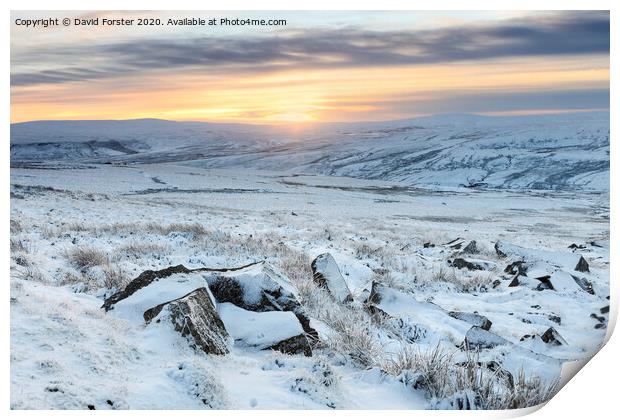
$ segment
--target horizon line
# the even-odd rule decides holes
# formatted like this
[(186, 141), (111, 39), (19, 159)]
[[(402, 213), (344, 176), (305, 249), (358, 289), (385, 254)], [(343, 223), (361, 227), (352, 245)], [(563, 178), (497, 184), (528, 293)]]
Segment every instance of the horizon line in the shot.
[(540, 110), (506, 111), (492, 112), (494, 111), (478, 112), (456, 112), (425, 114), (420, 114), (405, 118), (378, 120), (338, 121), (282, 121), (262, 122), (240, 121), (216, 121), (212, 120), (178, 119), (178, 120), (154, 117), (131, 118), (121, 119), (106, 118), (102, 119), (74, 119), (70, 118), (66, 119), (47, 119), (31, 120), (10, 122), (11, 125), (45, 122), (113, 122), (146, 121), (150, 120), (159, 121), (185, 123), (199, 123), (208, 124), (231, 125), (270, 126), (301, 126), (340, 124), (366, 124), (395, 122), (412, 120), (432, 117), (463, 116), (471, 116), (488, 118), (523, 117), (579, 114), (598, 113), (610, 113), (610, 108), (591, 108), (587, 109), (554, 109)]

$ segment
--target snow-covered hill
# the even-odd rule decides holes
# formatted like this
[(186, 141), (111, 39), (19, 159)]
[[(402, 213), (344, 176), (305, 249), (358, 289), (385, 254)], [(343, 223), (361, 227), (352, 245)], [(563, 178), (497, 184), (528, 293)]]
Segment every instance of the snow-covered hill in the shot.
[(405, 182), (413, 186), (450, 188), (457, 187), (609, 191), (609, 113), (577, 113), (560, 115), (507, 117), (488, 117), (469, 115), (445, 115), (390, 122), (345, 124), (321, 124), (296, 130), (289, 127), (152, 120), (104, 121), (44, 121), (15, 124), (11, 125), (11, 158), (13, 167), (53, 162), (112, 163), (122, 164), (171, 162), (205, 168), (249, 168)]

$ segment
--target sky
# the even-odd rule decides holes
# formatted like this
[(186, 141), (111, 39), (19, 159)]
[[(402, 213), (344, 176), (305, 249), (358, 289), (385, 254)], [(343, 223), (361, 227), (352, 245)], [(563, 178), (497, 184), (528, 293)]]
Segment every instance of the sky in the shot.
[[(13, 12), (11, 31), (11, 121), (156, 118), (224, 122), (265, 123), (290, 123), (380, 121), (443, 113), (473, 113), (489, 115), (518, 115), (600, 110), (609, 110), (609, 12), (584, 11), (564, 12), (275, 12), (169, 12), (97, 12)], [(220, 18), (286, 19), (286, 26), (168, 26), (167, 20), (187, 17)], [(160, 18), (161, 26), (74, 26), (74, 18)], [(17, 19), (37, 19), (50, 17), (71, 18), (71, 26), (29, 28), (15, 24)]]

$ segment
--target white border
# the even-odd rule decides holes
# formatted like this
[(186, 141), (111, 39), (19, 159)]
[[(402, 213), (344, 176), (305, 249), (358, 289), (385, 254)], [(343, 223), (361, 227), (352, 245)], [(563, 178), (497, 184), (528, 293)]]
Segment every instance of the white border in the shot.
[[(2, 9), (5, 39), (4, 62), (6, 87), (10, 86), (10, 55), (8, 45), (10, 37), (10, 10), (246, 10), (594, 10), (611, 10), (611, 83), (613, 87), (617, 68), (618, 23), (615, 17), (618, 2), (598, 0), (579, 1), (575, 0), (553, 1), (536, 0), (506, 1), (471, 0), (466, 2), (437, 0), (430, 2), (396, 0), (366, 1), (345, 1), (323, 0), (305, 1), (263, 0), (259, 3), (251, 0), (234, 0), (214, 2), (183, 0), (168, 2), (157, 0), (115, 0), (91, 2), (72, 0), (57, 0), (53, 3), (42, 1), (9, 1), (4, 2), (9, 8)], [(229, 418), (246, 415), (259, 419), (287, 418), (294, 416), (301, 419), (312, 418), (318, 415), (332, 417), (354, 416), (364, 418), (375, 418), (383, 415), (400, 418), (462, 418), (466, 417), (503, 418), (521, 415), (535, 411), (529, 418), (540, 419), (554, 417), (565, 419), (578, 418), (612, 418), (612, 413), (617, 417), (616, 399), (620, 345), (616, 336), (612, 336), (605, 348), (541, 410), (520, 410), (511, 412), (460, 412), (396, 411), (382, 412), (358, 411), (354, 413), (325, 411), (318, 412), (260, 411), (252, 413), (235, 411), (225, 411), (205, 413), (200, 411), (185, 411), (179, 415), (195, 418), (207, 415), (219, 418)], [(84, 416), (85, 412), (9, 411), (9, 371), (10, 367), (9, 334), (10, 307), (8, 303), (9, 273), (9, 188), (10, 90), (6, 88), (2, 90), (3, 97), (2, 108), (5, 124), (3, 132), (4, 144), (0, 171), (3, 202), (1, 232), (3, 237), (1, 262), (3, 271), (2, 306), (2, 344), (0, 348), (3, 378), (1, 385), (1, 406), (11, 417), (20, 418), (75, 418)], [(616, 193), (619, 183), (613, 179), (616, 175), (617, 151), (612, 139), (611, 146), (611, 231), (612, 239), (617, 237), (615, 218), (618, 197)], [(126, 411), (122, 412), (96, 412), (92, 415), (112, 415), (118, 418), (134, 418), (143, 414), (156, 419), (168, 419), (173, 413), (161, 411), (157, 412)], [(618, 96), (613, 88), (611, 94), (611, 132), (614, 138), (618, 125), (613, 117), (618, 104)], [(617, 248), (612, 240), (610, 277), (615, 279), (620, 272), (616, 267)], [(612, 281), (612, 312), (610, 316), (614, 325), (617, 315), (617, 282)]]

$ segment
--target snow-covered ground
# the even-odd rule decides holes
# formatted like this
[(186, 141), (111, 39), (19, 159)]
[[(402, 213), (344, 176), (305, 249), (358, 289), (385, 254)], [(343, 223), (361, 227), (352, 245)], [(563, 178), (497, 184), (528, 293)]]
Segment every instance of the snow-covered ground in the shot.
[(609, 112), (587, 113), (509, 117), (487, 117), (471, 115), (446, 115), (388, 122), (337, 124), (317, 124), (310, 126), (261, 126), (153, 120), (107, 121), (42, 121), (11, 125), (11, 157), (13, 166), (36, 167), (42, 162), (56, 161), (60, 166), (95, 163), (178, 163), (204, 168), (249, 168), (291, 173), (345, 176), (357, 178), (396, 181), (412, 186), (436, 188), (497, 188), (519, 190), (605, 191), (609, 189)]
[[(560, 373), (562, 362), (585, 358), (597, 351), (605, 335), (609, 289), (609, 203), (605, 170), (569, 177), (573, 186), (583, 181), (584, 191), (491, 190), (462, 188), (419, 189), (400, 175), (397, 163), (385, 169), (397, 175), (350, 178), (324, 175), (307, 165), (257, 170), (263, 162), (254, 155), (222, 169), (212, 169), (208, 159), (186, 162), (124, 165), (130, 157), (121, 151), (109, 165), (75, 159), (22, 161), (11, 170), (11, 402), (12, 408), (316, 408), (484, 408), (513, 407), (539, 403)], [(258, 312), (213, 299), (231, 338), (229, 354), (205, 355), (178, 333), (159, 322), (146, 323), (118, 307), (106, 312), (102, 301), (146, 270), (158, 270), (181, 264), (189, 269), (237, 267), (266, 260), (267, 273), (292, 291), (319, 337), (312, 347), (312, 356), (284, 354), (264, 347), (301, 331), (291, 312)], [(312, 260), (328, 252), (339, 266), (325, 275), (342, 275), (353, 299), (336, 299), (313, 281)], [(601, 146), (585, 156), (575, 153), (571, 160), (605, 162), (609, 141), (590, 137), (595, 123), (581, 136)], [(177, 299), (203, 280), (189, 273), (176, 294), (164, 288), (157, 291)], [(353, 167), (366, 171), (367, 166), (338, 166), (334, 174), (354, 175)], [(252, 281), (264, 272), (254, 269), (240, 273)], [(486, 317), (491, 328), (473, 327)], [(137, 308), (135, 294), (123, 306)], [(352, 155), (368, 148), (363, 141)], [(430, 170), (438, 179), (446, 174)]]

